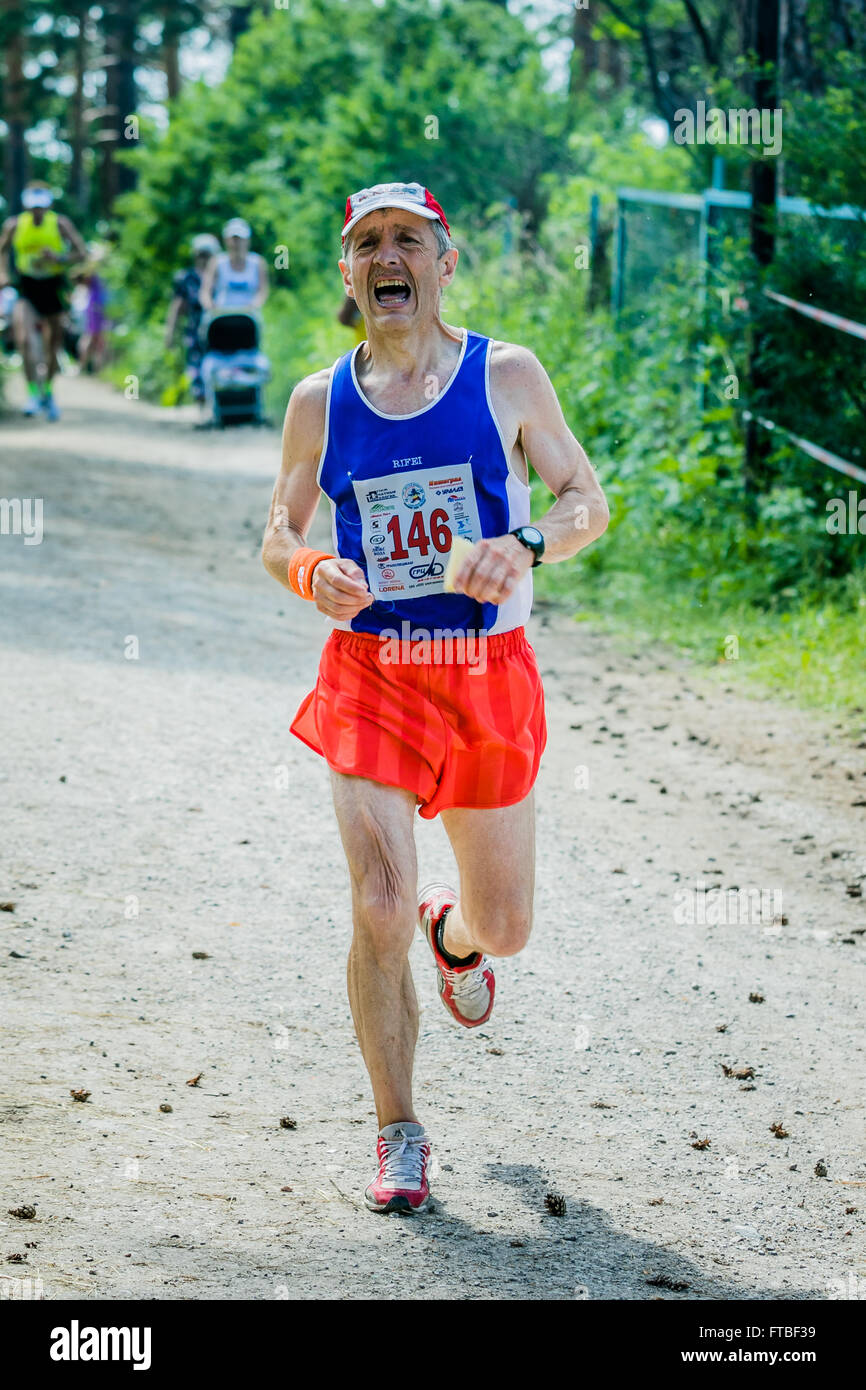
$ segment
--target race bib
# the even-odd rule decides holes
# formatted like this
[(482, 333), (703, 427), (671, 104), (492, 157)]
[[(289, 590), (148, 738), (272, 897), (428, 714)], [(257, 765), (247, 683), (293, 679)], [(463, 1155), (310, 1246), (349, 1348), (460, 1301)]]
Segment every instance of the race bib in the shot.
[(453, 536), (460, 536), (473, 543), (482, 538), (471, 466), (471, 460), (452, 468), (418, 470), (402, 477), (394, 474), (353, 482), (362, 522), (363, 549), (367, 565), (369, 590), (375, 599), (394, 600), (442, 593), (445, 570)]

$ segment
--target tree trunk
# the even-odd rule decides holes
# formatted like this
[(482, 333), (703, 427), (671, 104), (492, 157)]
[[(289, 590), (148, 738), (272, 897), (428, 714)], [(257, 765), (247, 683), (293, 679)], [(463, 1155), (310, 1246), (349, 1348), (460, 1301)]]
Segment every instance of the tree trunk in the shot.
[(166, 35), (163, 40), (163, 61), (167, 82), (167, 97), (170, 102), (176, 99), (180, 94), (182, 86), (179, 62), (179, 38), (175, 35)]
[[(751, 337), (749, 372), (750, 419), (747, 424), (744, 482), (748, 504), (753, 511), (755, 498), (766, 484), (766, 461), (771, 447), (768, 433), (755, 418), (765, 407), (771, 383), (761, 362), (767, 342), (765, 332), (755, 325)], [(775, 248), (776, 182), (776, 159), (766, 154), (752, 161), (751, 183), (750, 239), (755, 271), (755, 292), (760, 294), (762, 273), (773, 260)], [(754, 82), (755, 104), (759, 110), (778, 108), (779, 16), (779, 0), (752, 0), (752, 41), (759, 69)], [(760, 316), (763, 309), (756, 303), (755, 313)]]
[(233, 46), (245, 31), (249, 28), (251, 16), (250, 0), (246, 0), (246, 3), (234, 3), (229, 5), (228, 28), (229, 40)]
[(613, 87), (616, 92), (621, 92), (627, 84), (629, 76), (626, 51), (624, 47), (618, 40), (608, 39), (606, 43), (608, 52), (606, 62), (606, 68), (612, 80)]
[(134, 170), (116, 160), (117, 150), (134, 148), (138, 141), (134, 125), (128, 119), (136, 114), (137, 94), (135, 78), (138, 6), (135, 0), (113, 0), (104, 7), (103, 22), (105, 37), (106, 101), (103, 127), (99, 133), (99, 140), (102, 146), (102, 210), (106, 216), (110, 215), (115, 198), (135, 186), (136, 178)]
[(5, 192), (8, 214), (17, 214), (21, 208), (21, 195), (27, 176), (27, 161), (25, 135), (27, 124), (25, 104), (25, 83), (23, 73), (25, 47), (23, 30), (24, 15), (20, 0), (0, 0), (6, 41), (4, 95), (4, 117), (7, 127), (7, 135), (5, 144), (4, 173)]
[(70, 166), (69, 193), (79, 215), (86, 211), (88, 190), (84, 166), (85, 131), (84, 110), (84, 81), (87, 68), (87, 14), (83, 9), (78, 16), (78, 31), (75, 42), (73, 76), (74, 88), (69, 105), (69, 138), (72, 154)]
[(590, 37), (594, 21), (589, 7), (574, 9), (572, 29), (572, 50), (569, 72), (569, 96), (572, 100), (586, 85), (589, 77), (598, 67), (598, 44)]

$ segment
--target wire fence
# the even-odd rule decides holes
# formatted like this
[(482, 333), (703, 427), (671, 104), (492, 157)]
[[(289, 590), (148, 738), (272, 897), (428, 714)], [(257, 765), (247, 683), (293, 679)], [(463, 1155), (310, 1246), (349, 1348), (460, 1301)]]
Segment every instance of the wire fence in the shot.
[[(866, 317), (866, 211), (848, 205), (824, 211), (802, 198), (779, 197), (775, 267), (784, 284), (764, 290), (766, 309), (747, 303), (743, 267), (748, 264), (750, 194), (716, 187), (694, 195), (622, 187), (617, 194), (612, 306), (618, 324), (624, 331), (654, 315), (653, 301), (669, 287), (692, 284), (704, 340), (724, 341), (728, 358), (745, 374), (750, 320), (759, 312), (768, 320), (777, 385), (775, 401), (741, 402), (743, 420), (753, 418), (813, 460), (866, 483), (866, 459), (862, 444), (866, 414), (866, 326), (856, 318), (839, 313), (833, 299), (844, 296), (844, 308)], [(699, 407), (707, 405), (707, 383), (696, 362)]]

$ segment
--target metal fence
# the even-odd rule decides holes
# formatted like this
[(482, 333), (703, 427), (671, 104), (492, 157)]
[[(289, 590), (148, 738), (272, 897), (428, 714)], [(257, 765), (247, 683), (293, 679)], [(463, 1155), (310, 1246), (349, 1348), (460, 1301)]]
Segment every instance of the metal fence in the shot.
[[(751, 196), (747, 193), (713, 186), (696, 195), (629, 188), (618, 189), (611, 304), (619, 327), (626, 329), (652, 312), (652, 298), (667, 285), (693, 282), (697, 313), (709, 334), (715, 316), (737, 288), (726, 283), (725, 249), (739, 244), (741, 253), (746, 249)], [(866, 211), (848, 205), (824, 211), (801, 198), (783, 196), (778, 199), (777, 260), (797, 256), (802, 251), (804, 231), (832, 228), (837, 258), (850, 263), (863, 252)], [(823, 371), (828, 371), (827, 356), (845, 353), (845, 368), (851, 376), (851, 352), (863, 353), (863, 375), (866, 379), (866, 349), (860, 349), (859, 342), (866, 340), (866, 326), (836, 312), (828, 305), (810, 305), (799, 299), (768, 289), (767, 295), (788, 314), (818, 322)], [(813, 459), (866, 483), (866, 469), (800, 433), (794, 419), (781, 424), (762, 415), (755, 417), (764, 428), (774, 430)], [(806, 396), (798, 384), (793, 393), (795, 405)], [(849, 428), (845, 433), (849, 440), (860, 439), (860, 431)], [(745, 361), (745, 341), (734, 344)], [(807, 419), (814, 430), (817, 416), (814, 409)], [(699, 386), (699, 406), (705, 405), (703, 384)], [(859, 446), (854, 442), (850, 451), (860, 456)], [(826, 415), (835, 414), (828, 400)], [(746, 409), (742, 418), (752, 418)]]

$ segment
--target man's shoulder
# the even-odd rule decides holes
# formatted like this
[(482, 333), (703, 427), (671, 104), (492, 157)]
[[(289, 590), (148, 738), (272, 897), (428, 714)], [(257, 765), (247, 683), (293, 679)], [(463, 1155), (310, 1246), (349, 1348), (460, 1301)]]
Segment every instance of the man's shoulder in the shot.
[(323, 429), (331, 369), (324, 368), (304, 378), (295, 385), (289, 400), (288, 412), (297, 427), (313, 430)]
[(325, 367), (300, 380), (293, 389), (292, 398), (306, 405), (312, 405), (325, 404), (332, 367)]
[(325, 437), (326, 423), (326, 407), (330, 369), (324, 369), (314, 373), (298, 382), (293, 389), (287, 406), (284, 429), (284, 448), (288, 445), (288, 454), (283, 453), (285, 458), (306, 460), (312, 467), (312, 460), (318, 461)]
[(511, 396), (536, 388), (547, 377), (544, 368), (534, 353), (528, 348), (519, 344), (493, 339), (490, 356), (490, 372), (491, 386)]
[(527, 346), (501, 340), (492, 339), (490, 363), (491, 371), (504, 378), (512, 379), (536, 375), (544, 370), (535, 354)]

